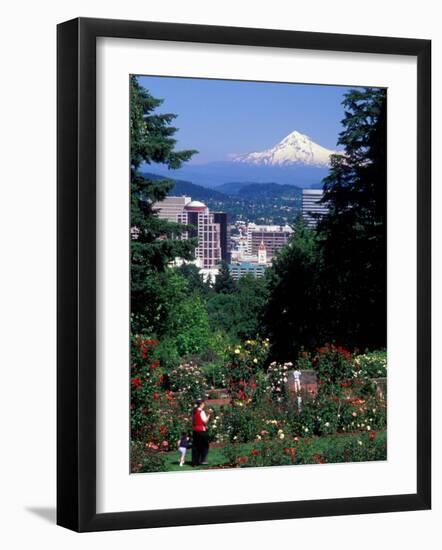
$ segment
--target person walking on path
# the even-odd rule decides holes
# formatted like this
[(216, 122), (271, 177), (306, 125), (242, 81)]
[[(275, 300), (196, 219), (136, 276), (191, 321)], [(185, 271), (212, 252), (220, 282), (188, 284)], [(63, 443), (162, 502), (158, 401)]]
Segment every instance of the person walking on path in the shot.
[(204, 400), (198, 399), (193, 414), (192, 422), (193, 426), (192, 449), (192, 466), (206, 465), (209, 448), (209, 440), (206, 425), (210, 418), (211, 410), (207, 415), (204, 410), (205, 406)]

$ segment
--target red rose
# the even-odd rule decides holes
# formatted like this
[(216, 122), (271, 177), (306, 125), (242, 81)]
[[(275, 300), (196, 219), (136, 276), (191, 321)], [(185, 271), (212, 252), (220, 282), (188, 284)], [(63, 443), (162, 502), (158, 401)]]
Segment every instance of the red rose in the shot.
[(141, 386), (141, 382), (139, 378), (133, 378), (132, 380), (132, 384), (137, 391)]
[(369, 435), (370, 442), (371, 440), (372, 442), (375, 438), (375, 432), (373, 431), (371, 431)]
[(251, 454), (251, 455), (255, 456), (258, 455), (258, 451), (256, 449), (252, 449)]

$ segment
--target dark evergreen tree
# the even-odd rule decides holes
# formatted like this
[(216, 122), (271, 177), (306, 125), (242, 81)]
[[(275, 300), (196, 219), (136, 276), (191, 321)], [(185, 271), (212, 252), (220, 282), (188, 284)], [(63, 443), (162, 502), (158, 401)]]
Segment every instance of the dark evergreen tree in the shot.
[(190, 293), (197, 292), (200, 296), (205, 298), (214, 292), (213, 290), (208, 282), (204, 282), (202, 275), (199, 272), (199, 268), (195, 264), (191, 263), (185, 263), (177, 268), (177, 272), (185, 278), (187, 282), (187, 286)]
[(262, 278), (254, 278), (251, 274), (247, 274), (239, 279), (237, 284), (238, 292), (238, 301), (239, 317), (237, 321), (236, 332), (239, 338), (244, 339), (252, 339), (262, 334), (262, 318), (263, 310), (267, 302), (268, 296), (268, 291), (266, 281)]
[(320, 343), (321, 337), (321, 314), (317, 288), (319, 281), (319, 262), (318, 251), (315, 233), (306, 226), (302, 218), (298, 217), (293, 226), (294, 232), (286, 246), (280, 250), (273, 261), (272, 268), (268, 269), (266, 275), (269, 293), (269, 297), (264, 308), (263, 320), (265, 332), (270, 339), (272, 347), (271, 352), (274, 359), (283, 361), (294, 360), (301, 347), (312, 348)]
[(236, 339), (243, 340), (253, 338), (262, 333), (261, 326), (262, 328), (261, 320), (263, 309), (266, 302), (268, 293), (266, 282), (262, 279), (256, 279), (251, 275), (247, 275), (240, 278), (236, 284), (236, 288), (235, 292), (228, 293), (224, 292), (214, 293), (207, 302), (207, 308), (211, 327), (213, 331), (221, 331)]
[(158, 300), (162, 289), (157, 286), (164, 283), (164, 276), (157, 277), (175, 257), (192, 258), (195, 245), (194, 240), (181, 240), (177, 238), (186, 227), (157, 217), (155, 207), (155, 203), (164, 199), (174, 183), (167, 180), (153, 180), (142, 177), (139, 172), (141, 164), (161, 163), (172, 169), (178, 168), (196, 152), (192, 150), (175, 151), (176, 141), (173, 136), (177, 130), (172, 124), (176, 114), (159, 114), (154, 111), (161, 105), (162, 100), (152, 97), (148, 91), (139, 84), (136, 77), (132, 76), (130, 80), (130, 134), (131, 156), (131, 249), (131, 307), (133, 328), (137, 331), (144, 329), (151, 330), (162, 311)]
[(324, 319), (329, 339), (334, 339), (351, 346), (378, 348), (386, 346), (386, 90), (368, 88), (349, 91), (344, 100), (345, 117), (342, 122), (344, 127), (337, 142), (344, 147), (344, 155), (333, 155), (330, 173), (324, 180), (324, 200), (329, 206), (329, 213), (319, 224), (319, 239), (323, 263), (321, 271), (321, 299), (325, 308)]
[(207, 303), (207, 308), (211, 330), (214, 332), (221, 332), (227, 334), (233, 338), (237, 338), (237, 333), (236, 329), (237, 325), (237, 321), (240, 315), (238, 299), (236, 295), (219, 293), (210, 298)]
[(214, 287), (215, 292), (223, 294), (231, 294), (236, 292), (237, 288), (236, 284), (230, 273), (230, 271), (227, 263), (223, 261), (221, 264), (219, 272), (215, 282)]

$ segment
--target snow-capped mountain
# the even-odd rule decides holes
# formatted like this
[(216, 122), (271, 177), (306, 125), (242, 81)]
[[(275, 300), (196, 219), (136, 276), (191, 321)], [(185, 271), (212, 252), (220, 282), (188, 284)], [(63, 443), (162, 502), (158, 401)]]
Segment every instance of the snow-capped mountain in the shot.
[[(163, 176), (186, 180), (203, 187), (214, 188), (227, 182), (243, 182), (264, 183), (273, 182), (286, 185), (294, 185), (301, 188), (320, 185), (322, 180), (328, 173), (331, 154), (344, 154), (326, 148), (314, 142), (307, 136), (295, 130), (272, 148), (264, 151), (245, 154), (230, 155), (228, 161), (218, 161), (201, 164), (186, 163), (180, 169), (171, 171), (164, 167), (155, 171)], [(151, 171), (151, 165), (146, 165), (146, 171)]]
[(254, 152), (245, 154), (231, 155), (231, 159), (235, 162), (254, 165), (271, 166), (289, 166), (300, 165), (316, 167), (328, 167), (330, 163), (330, 155), (337, 152), (327, 149), (314, 142), (307, 136), (297, 131), (293, 131), (272, 148), (259, 152)]

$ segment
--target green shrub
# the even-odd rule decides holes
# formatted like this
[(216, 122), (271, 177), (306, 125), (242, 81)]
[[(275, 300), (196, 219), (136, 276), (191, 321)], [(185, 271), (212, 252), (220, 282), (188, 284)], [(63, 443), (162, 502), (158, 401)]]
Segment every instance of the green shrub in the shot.
[(259, 407), (263, 412), (269, 399), (269, 396), (267, 388), (268, 386), (268, 381), (267, 376), (264, 371), (260, 370), (255, 373), (254, 378), (254, 382), (255, 386), (253, 396), (253, 403), (255, 407)]
[(257, 417), (252, 407), (242, 405), (242, 403), (234, 404), (225, 411), (223, 419), (223, 425), (227, 436), (230, 441), (247, 442), (255, 439), (259, 431), (259, 426)]
[(131, 473), (165, 472), (167, 468), (163, 454), (158, 449), (149, 448), (142, 444), (133, 442), (131, 445)]
[(382, 432), (372, 432), (365, 434), (316, 437), (311, 438), (269, 441), (258, 441), (246, 446), (236, 443), (226, 446), (223, 450), (227, 465), (234, 467), (254, 467), (309, 464), (318, 464), (386, 460), (387, 454), (386, 434)]
[(239, 381), (249, 380), (259, 369), (263, 369), (268, 354), (269, 342), (266, 338), (266, 340), (247, 340), (242, 344), (235, 345), (229, 348), (228, 353), (228, 383), (233, 386)]
[(374, 439), (370, 441), (370, 434), (363, 434), (349, 438), (341, 445), (330, 445), (323, 448), (322, 455), (324, 461), (328, 463), (340, 463), (373, 461), (382, 460), (386, 460), (387, 456), (387, 447), (385, 433), (380, 437), (372, 432)]
[(158, 360), (162, 367), (162, 368), (166, 373), (174, 369), (179, 365), (180, 361), (180, 357), (177, 348), (175, 340), (173, 338), (165, 337), (157, 345), (155, 350), (154, 357)]
[(297, 370), (308, 370), (312, 368), (311, 358), (311, 354), (304, 350), (304, 348), (301, 348), (297, 359), (295, 365)]
[(221, 363), (217, 362), (209, 362), (211, 363), (202, 364), (200, 368), (206, 380), (207, 386), (214, 388), (225, 388), (227, 383), (227, 370), (225, 366)]
[(316, 372), (318, 380), (318, 396), (334, 394), (332, 395), (339, 395), (343, 386), (341, 382), (353, 379), (354, 369), (353, 357), (350, 352), (343, 347), (332, 344), (325, 344), (325, 346), (318, 348), (312, 359), (312, 363), (313, 367)]
[(386, 351), (374, 351), (372, 352), (365, 352), (367, 353), (355, 356), (356, 374), (358, 378), (370, 378), (387, 377), (387, 355)]

